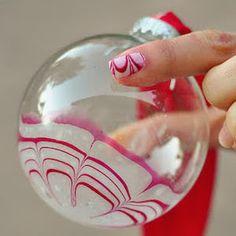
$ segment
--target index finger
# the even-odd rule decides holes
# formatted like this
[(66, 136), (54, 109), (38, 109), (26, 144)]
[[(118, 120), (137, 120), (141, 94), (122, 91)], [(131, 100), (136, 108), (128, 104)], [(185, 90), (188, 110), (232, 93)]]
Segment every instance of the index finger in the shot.
[(177, 38), (153, 41), (128, 50), (123, 53), (109, 62), (109, 66), (114, 77), (122, 84), (129, 86), (135, 86), (142, 87), (155, 85), (159, 82), (180, 76), (185, 76), (194, 75), (206, 72), (213, 67), (224, 62), (226, 60), (236, 54), (236, 34), (231, 33), (227, 33), (211, 30), (200, 31), (177, 37)]

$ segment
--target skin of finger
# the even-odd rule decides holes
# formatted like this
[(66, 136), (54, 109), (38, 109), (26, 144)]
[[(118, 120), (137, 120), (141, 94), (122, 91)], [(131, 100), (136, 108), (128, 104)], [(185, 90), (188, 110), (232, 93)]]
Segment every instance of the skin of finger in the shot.
[(231, 148), (234, 143), (234, 140), (230, 133), (226, 124), (227, 123), (224, 123), (222, 128), (219, 134), (219, 138), (218, 139), (220, 144), (225, 148)]
[(223, 124), (225, 120), (226, 112), (222, 110), (214, 108), (212, 108), (208, 110), (208, 118), (210, 126), (210, 147), (217, 147), (219, 144), (218, 136)]
[(227, 110), (236, 99), (236, 56), (233, 56), (233, 57), (221, 64), (212, 68), (212, 69), (208, 71), (203, 82), (203, 91), (205, 95), (205, 96), (210, 103), (218, 108)]
[(137, 155), (143, 156), (147, 155), (152, 150), (155, 145), (159, 145), (162, 141), (158, 139), (156, 133), (158, 133), (157, 130), (161, 125), (163, 121), (163, 117), (160, 113), (160, 115), (157, 115), (151, 116), (142, 120), (139, 120), (135, 122), (133, 122), (114, 131), (109, 135), (112, 139), (116, 140), (116, 141), (130, 150), (134, 151)]
[(226, 124), (230, 133), (234, 139), (235, 141), (236, 139), (236, 102), (234, 102), (229, 109), (226, 114)]
[(121, 54), (127, 54), (137, 52), (141, 52), (145, 58), (145, 67), (137, 73), (125, 78), (120, 79), (119, 83), (129, 86), (151, 86), (161, 81), (167, 80), (174, 77), (193, 75), (206, 72), (214, 66), (224, 62), (226, 60), (236, 54), (236, 34), (220, 32), (212, 30), (205, 31), (200, 31), (177, 37), (172, 39), (158, 40), (150, 42), (128, 50)]
[[(141, 149), (137, 146), (134, 151), (138, 154), (142, 156), (148, 155), (155, 146), (161, 145), (166, 142), (166, 138), (171, 132), (171, 136), (176, 136), (182, 139), (186, 144), (186, 148), (192, 149), (192, 140), (198, 137), (193, 137), (190, 139), (190, 135), (194, 135), (192, 131), (193, 131), (194, 120), (196, 121), (204, 114), (200, 112), (174, 112), (176, 113), (171, 113), (167, 116), (164, 114), (156, 114), (150, 117), (131, 123), (112, 132), (109, 136), (122, 145), (129, 149), (133, 147), (132, 143), (135, 139), (136, 144), (138, 144), (137, 139), (140, 139), (141, 143), (145, 143), (145, 147)], [(210, 146), (218, 146), (218, 135), (223, 123), (225, 119), (225, 112), (218, 109), (209, 109), (207, 115), (209, 121), (210, 129)], [(160, 132), (164, 125), (166, 125), (164, 132)], [(182, 124), (184, 120), (184, 125), (181, 125), (180, 124), (180, 120)], [(159, 132), (160, 136), (157, 136)]]

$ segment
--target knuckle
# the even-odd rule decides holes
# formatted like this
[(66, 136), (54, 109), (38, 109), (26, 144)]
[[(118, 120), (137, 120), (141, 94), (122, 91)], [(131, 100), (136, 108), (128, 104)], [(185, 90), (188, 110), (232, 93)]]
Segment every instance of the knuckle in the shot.
[(172, 76), (174, 73), (174, 68), (176, 67), (177, 57), (175, 49), (175, 44), (173, 40), (171, 40), (165, 39), (167, 40), (162, 40), (160, 47), (162, 56), (165, 58), (166, 65), (168, 65), (168, 72), (169, 76)]
[(206, 44), (210, 46), (210, 47), (217, 55), (224, 56), (228, 57), (235, 54), (236, 52), (236, 38), (235, 34), (224, 32), (216, 30), (205, 30), (207, 31), (203, 31), (202, 38), (203, 36), (203, 41), (207, 43)]

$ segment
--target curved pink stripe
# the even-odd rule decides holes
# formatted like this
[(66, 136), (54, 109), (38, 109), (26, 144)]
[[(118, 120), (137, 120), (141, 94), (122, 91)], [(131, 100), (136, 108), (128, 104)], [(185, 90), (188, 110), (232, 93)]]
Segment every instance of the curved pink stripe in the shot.
[(89, 165), (84, 165), (83, 168), (88, 167), (89, 167), (97, 171), (109, 179), (116, 187), (123, 197), (126, 202), (126, 197), (125, 196), (117, 184), (107, 175), (98, 169), (93, 166)]
[(95, 157), (89, 156), (85, 159), (88, 160), (90, 160), (102, 166), (106, 169), (108, 170), (118, 179), (125, 189), (129, 199), (131, 199), (131, 198), (128, 187), (124, 180), (121, 177), (121, 176), (116, 173), (115, 170), (114, 170), (106, 164), (100, 160), (96, 159)]
[(42, 163), (43, 166), (45, 162), (48, 161), (53, 161), (58, 162), (67, 166), (71, 168), (73, 172), (74, 176), (75, 174), (75, 170), (73, 166), (63, 161), (57, 159), (51, 158), (45, 158)]
[(151, 209), (153, 212), (154, 210), (155, 215), (157, 215), (158, 214), (155, 208), (151, 206), (148, 205), (136, 204), (127, 203), (126, 205), (131, 206), (144, 207)]
[(153, 199), (149, 200), (139, 201), (129, 201), (132, 203), (147, 203), (152, 202), (157, 204), (164, 210), (169, 207), (169, 205), (164, 203), (161, 201)]
[(43, 181), (44, 181), (43, 177), (39, 171), (35, 169), (31, 169), (30, 171), (29, 169), (29, 175), (32, 175), (30, 174), (35, 173), (39, 175)]
[(36, 144), (36, 143), (43, 142), (49, 142), (63, 145), (67, 147), (72, 149), (73, 150), (78, 152), (84, 156), (86, 156), (86, 153), (82, 151), (78, 148), (72, 144), (69, 143), (64, 141), (54, 139), (50, 138), (42, 137), (33, 138), (29, 138), (21, 136), (19, 138), (20, 143), (21, 142), (32, 142)]
[(47, 146), (43, 146), (38, 150), (41, 151), (43, 149), (49, 149), (58, 151), (63, 152), (63, 153), (75, 158), (78, 162), (79, 161), (80, 164), (80, 160), (79, 157), (76, 156), (70, 153), (59, 148), (56, 148)]
[(40, 124), (42, 122), (40, 118), (37, 116), (33, 114), (26, 114), (28, 115), (21, 114), (20, 118), (21, 118), (22, 123), (27, 124)]
[(118, 205), (120, 205), (120, 201), (116, 196), (107, 186), (97, 179), (91, 175), (87, 174), (82, 174), (78, 177), (77, 181), (78, 180), (82, 177), (84, 176), (88, 177), (92, 179), (96, 182), (98, 183), (110, 193), (117, 201)]
[(68, 177), (72, 185), (73, 181), (70, 175), (67, 173), (63, 171), (55, 169), (47, 169), (46, 173), (47, 181), (48, 179), (49, 174), (54, 173), (56, 173), (64, 175)]
[(117, 212), (120, 212), (127, 216), (133, 221), (133, 225), (135, 225), (139, 222), (138, 221), (134, 216), (129, 213), (122, 210), (117, 210)]
[(134, 209), (127, 207), (122, 207), (120, 208), (124, 209), (135, 212), (141, 215), (144, 219), (143, 223), (147, 221), (147, 215), (143, 212), (139, 210)]
[[(70, 185), (70, 192), (72, 197), (72, 189), (73, 181), (70, 175), (65, 172), (55, 169), (48, 169), (46, 172), (46, 177), (49, 184), (49, 175), (52, 173), (57, 173), (65, 176), (69, 178), (71, 184)], [(75, 206), (75, 205), (72, 198), (71, 199), (71, 203), (74, 208)], [(55, 196), (53, 193), (52, 189), (50, 188), (51, 191), (54, 196)]]
[(50, 193), (55, 199), (59, 204), (62, 204), (58, 201), (57, 197), (56, 197), (51, 189), (50, 185), (47, 183), (45, 183), (45, 181), (42, 175), (39, 171), (35, 169), (31, 169), (29, 172), (30, 176), (32, 173), (37, 173), (41, 178), (44, 183), (47, 187)]
[(20, 148), (19, 152), (23, 152), (29, 150), (31, 150), (35, 152), (36, 154), (36, 150), (32, 147), (29, 147), (21, 149)]
[(79, 185), (84, 186), (88, 188), (94, 192), (108, 202), (111, 206), (112, 207), (111, 210), (114, 208), (114, 203), (107, 197), (99, 191), (94, 187), (89, 184), (85, 182), (79, 182), (75, 187), (75, 195), (77, 198), (77, 189)]
[(31, 158), (31, 159), (26, 160), (24, 163), (25, 167), (29, 162), (35, 162), (38, 167), (39, 167), (39, 163), (34, 159)]

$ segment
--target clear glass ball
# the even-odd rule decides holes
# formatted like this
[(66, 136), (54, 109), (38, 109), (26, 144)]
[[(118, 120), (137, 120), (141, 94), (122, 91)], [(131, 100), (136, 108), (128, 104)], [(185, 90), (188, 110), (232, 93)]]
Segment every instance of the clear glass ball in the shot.
[(37, 72), (27, 90), (20, 108), (18, 138), (20, 161), (24, 171), (38, 195), (50, 206), (62, 215), (74, 221), (92, 226), (111, 227), (124, 227), (143, 224), (159, 217), (175, 206), (188, 192), (196, 180), (204, 164), (208, 143), (208, 122), (205, 112), (205, 104), (198, 86), (193, 78), (175, 78), (148, 88), (132, 88), (123, 86), (113, 79), (109, 70), (108, 61), (127, 48), (133, 47), (141, 43), (138, 39), (128, 35), (100, 35), (77, 42), (67, 47), (50, 58)]

